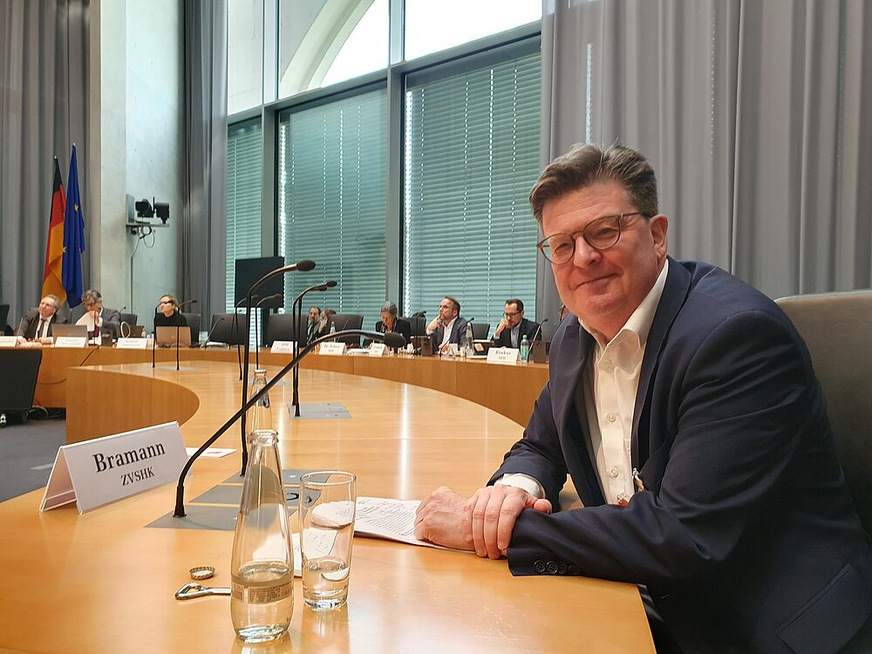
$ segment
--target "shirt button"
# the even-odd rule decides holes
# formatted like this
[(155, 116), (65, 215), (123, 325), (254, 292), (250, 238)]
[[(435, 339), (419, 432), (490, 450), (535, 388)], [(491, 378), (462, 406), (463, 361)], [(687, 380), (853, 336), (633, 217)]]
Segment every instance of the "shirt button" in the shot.
[(553, 575), (557, 573), (558, 569), (558, 564), (554, 561), (549, 561), (546, 566), (547, 573)]
[(613, 423), (616, 421), (617, 417), (615, 413), (611, 412), (609, 413), (608, 413), (606, 417), (608, 422)]
[(563, 575), (567, 574), (568, 565), (564, 562), (560, 562), (558, 565), (558, 574)]
[(617, 466), (613, 466), (613, 467), (609, 469), (608, 473), (610, 477), (615, 478), (619, 476), (620, 472), (619, 468)]
[(534, 570), (539, 574), (545, 573), (546, 567), (544, 561), (540, 560), (536, 560), (533, 564)]
[(607, 359), (605, 359), (602, 363), (603, 368), (608, 371), (612, 369), (612, 364), (611, 360)]

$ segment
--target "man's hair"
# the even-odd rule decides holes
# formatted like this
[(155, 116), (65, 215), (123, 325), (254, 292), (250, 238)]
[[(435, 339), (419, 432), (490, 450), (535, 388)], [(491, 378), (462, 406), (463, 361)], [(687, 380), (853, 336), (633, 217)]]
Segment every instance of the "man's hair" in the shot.
[(505, 305), (517, 304), (518, 312), (524, 312), (524, 304), (520, 299), (516, 298), (512, 298), (505, 301)]
[(43, 299), (46, 298), (51, 298), (54, 302), (56, 311), (59, 308), (60, 304), (59, 298), (56, 295), (52, 294), (46, 294)]
[(310, 312), (313, 308), (317, 310), (320, 315), (321, 311), (321, 308), (317, 306), (311, 306), (309, 310)]
[(397, 306), (394, 302), (390, 301), (386, 301), (382, 306), (381, 311), (386, 312), (390, 314), (395, 317), (398, 315), (398, 310)]
[(459, 316), (460, 313), (461, 307), (461, 306), (459, 301), (453, 297), (451, 296), (447, 296), (447, 295), (442, 299), (446, 299), (452, 302)]
[(177, 299), (174, 295), (170, 294), (164, 294), (160, 297), (163, 298), (168, 298), (171, 304), (173, 305), (174, 309), (178, 310), (179, 304), (178, 300)]
[(557, 199), (571, 192), (583, 189), (599, 181), (611, 181), (620, 183), (626, 190), (628, 198), (636, 210), (649, 217), (657, 214), (657, 185), (655, 173), (649, 161), (638, 151), (616, 144), (604, 149), (600, 146), (592, 144), (576, 144), (566, 153), (558, 157), (547, 166), (532, 189), (529, 199), (535, 218), (541, 223), (544, 205), (549, 201)]
[(86, 304), (92, 301), (95, 302), (102, 303), (102, 296), (98, 290), (88, 289), (82, 294), (81, 299), (82, 304)]

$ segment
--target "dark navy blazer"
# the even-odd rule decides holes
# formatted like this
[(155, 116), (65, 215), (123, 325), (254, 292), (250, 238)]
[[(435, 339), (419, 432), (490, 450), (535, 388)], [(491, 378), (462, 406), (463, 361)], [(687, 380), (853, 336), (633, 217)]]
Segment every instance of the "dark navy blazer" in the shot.
[(595, 343), (573, 316), (564, 321), (551, 344), (550, 379), (537, 401), (522, 440), (514, 445), (490, 483), (505, 473), (522, 472), (539, 479), (554, 506), (568, 472), (586, 508), (547, 515), (527, 509), (518, 517), (507, 556), (513, 574), (576, 574), (647, 585), (657, 607), (680, 645), (688, 652), (836, 652), (872, 613), (872, 552), (851, 501), (835, 453), (822, 392), (815, 377), (806, 346), (786, 316), (769, 298), (722, 270), (707, 264), (670, 260), (666, 285), (648, 337), (637, 391), (632, 430), (632, 465), (638, 469), (646, 490), (636, 492), (626, 507), (605, 504), (592, 457), (585, 408), (577, 390)]

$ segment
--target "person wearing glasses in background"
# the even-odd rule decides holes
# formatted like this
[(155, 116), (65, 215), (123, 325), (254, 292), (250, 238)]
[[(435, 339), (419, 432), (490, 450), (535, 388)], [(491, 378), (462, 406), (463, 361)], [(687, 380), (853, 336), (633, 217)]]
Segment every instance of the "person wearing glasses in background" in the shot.
[(376, 323), (375, 328), (377, 332), (385, 333), (390, 332), (396, 332), (403, 336), (406, 343), (411, 342), (411, 325), (408, 321), (398, 317), (398, 309), (396, 304), (391, 301), (386, 301), (381, 308), (381, 320)]
[(88, 329), (88, 333), (92, 334), (97, 327), (101, 332), (106, 331), (111, 332), (113, 338), (117, 338), (119, 332), (120, 318), (120, 314), (117, 310), (103, 307), (102, 296), (99, 291), (89, 289), (84, 292), (81, 297), (82, 304), (86, 312), (77, 321), (76, 325), (85, 325)]
[[(442, 486), (424, 499), (417, 510), (415, 536), (496, 559), (505, 555), (513, 575), (582, 575), (639, 584), (658, 652), (872, 652), (872, 550), (855, 510), (836, 457), (824, 399), (803, 340), (778, 305), (746, 283), (710, 264), (676, 260), (667, 256), (667, 217), (658, 211), (655, 173), (643, 155), (626, 147), (576, 146), (546, 167), (530, 195), (533, 212), (546, 236), (539, 246), (551, 265), (559, 294), (576, 319), (566, 318), (551, 343), (550, 379), (538, 398), (522, 439), (513, 446), (487, 485), (467, 499)], [(584, 507), (562, 511), (556, 502), (569, 473)]]
[(15, 333), (18, 338), (19, 342), (32, 341), (39, 343), (52, 343), (52, 324), (65, 323), (66, 319), (58, 314), (59, 300), (55, 295), (49, 294), (42, 298), (37, 308), (31, 310), (24, 314)]
[(503, 316), (495, 330), (492, 340), (494, 346), (499, 347), (519, 348), (524, 335), (531, 342), (541, 336), (540, 324), (524, 318), (524, 303), (519, 299), (513, 298), (506, 301)]
[(178, 326), (183, 327), (187, 326), (187, 320), (183, 314), (179, 311), (179, 303), (176, 297), (170, 294), (166, 294), (161, 296), (159, 303), (157, 307), (158, 311), (154, 317), (154, 327), (171, 326)]

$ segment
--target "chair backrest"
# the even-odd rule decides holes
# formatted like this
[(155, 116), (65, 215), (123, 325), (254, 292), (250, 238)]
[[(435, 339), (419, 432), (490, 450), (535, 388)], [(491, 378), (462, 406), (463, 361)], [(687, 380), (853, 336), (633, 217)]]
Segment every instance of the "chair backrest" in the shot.
[[(362, 329), (363, 323), (363, 315), (357, 314), (344, 314), (338, 313), (333, 316), (333, 321), (336, 331), (351, 329)], [(360, 346), (360, 336), (341, 337), (339, 340), (346, 343), (350, 346)]]
[(475, 321), (472, 323), (473, 333), (474, 339), (478, 339), (481, 340), (486, 339), (490, 330), (490, 323), (480, 323)]
[(182, 314), (185, 318), (186, 322), (190, 329), (191, 335), (191, 343), (195, 344), (199, 343), (199, 336), (201, 324), (201, 314), (197, 313), (188, 313), (182, 312)]
[(809, 349), (815, 372), (827, 400), (827, 409), (838, 457), (845, 474), (850, 492), (867, 533), (872, 534), (872, 290), (795, 296), (778, 299), (777, 303), (791, 319)]
[[(266, 345), (271, 346), (276, 340), (285, 341), (294, 341), (293, 316), (287, 312), (286, 314), (271, 314), (267, 320), (266, 333)], [(307, 314), (303, 314), (300, 318), (299, 330), (298, 331), (300, 345), (305, 345), (307, 338)]]
[(422, 336), (426, 335), (426, 329), (427, 321), (425, 317), (419, 316), (403, 318), (410, 323), (411, 329), (411, 336)]
[(209, 336), (209, 341), (220, 343), (226, 343), (232, 345), (238, 344), (245, 345), (248, 339), (245, 315), (244, 313), (221, 313), (219, 314), (213, 314), (210, 325)]
[(124, 322), (130, 325), (134, 325), (138, 324), (137, 319), (138, 321), (138, 314), (132, 313), (120, 313), (120, 322)]
[(7, 323), (10, 306), (9, 304), (0, 304), (0, 330), (2, 330), (6, 327)]

